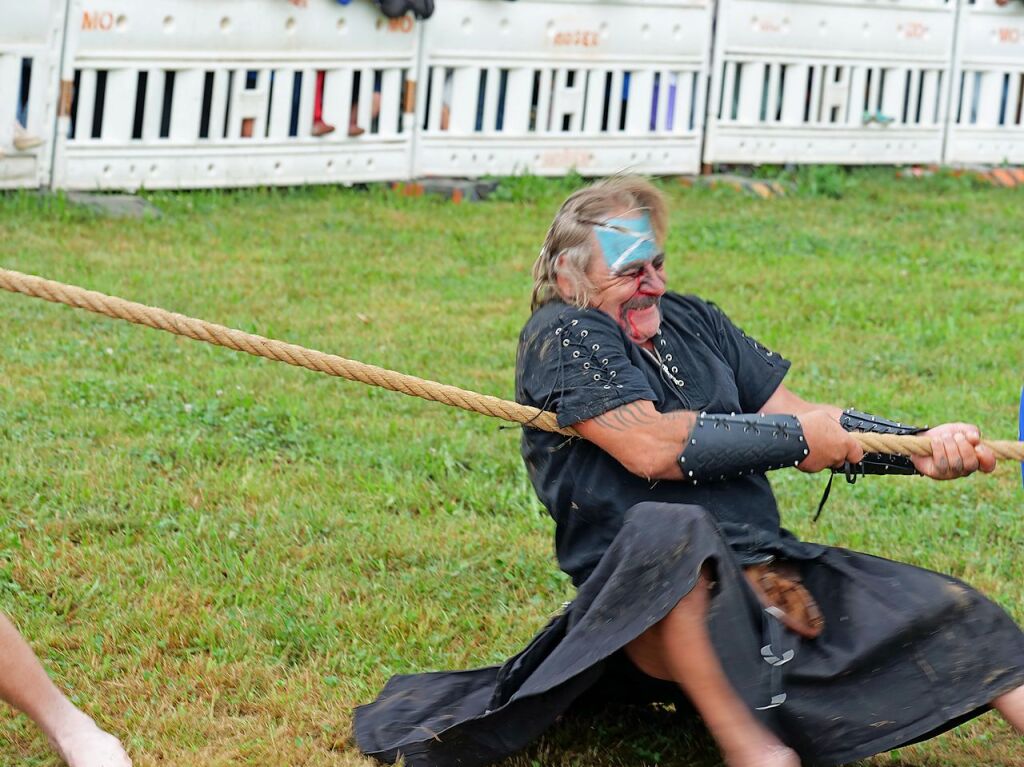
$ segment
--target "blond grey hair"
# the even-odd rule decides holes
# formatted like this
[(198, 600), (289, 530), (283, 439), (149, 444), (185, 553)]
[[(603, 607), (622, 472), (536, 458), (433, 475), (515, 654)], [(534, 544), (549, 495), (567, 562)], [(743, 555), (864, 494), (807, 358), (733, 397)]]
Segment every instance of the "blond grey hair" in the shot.
[(639, 177), (621, 176), (604, 180), (578, 190), (565, 200), (552, 222), (539, 255), (533, 267), (534, 282), (531, 301), (532, 310), (562, 296), (557, 281), (559, 276), (566, 278), (573, 293), (567, 298), (576, 306), (584, 307), (588, 304), (593, 286), (587, 275), (587, 269), (596, 250), (596, 239), (593, 233), (593, 223), (604, 221), (610, 216), (621, 211), (642, 209), (650, 214), (656, 240), (659, 246), (663, 246), (667, 228), (667, 206), (660, 192), (651, 183)]

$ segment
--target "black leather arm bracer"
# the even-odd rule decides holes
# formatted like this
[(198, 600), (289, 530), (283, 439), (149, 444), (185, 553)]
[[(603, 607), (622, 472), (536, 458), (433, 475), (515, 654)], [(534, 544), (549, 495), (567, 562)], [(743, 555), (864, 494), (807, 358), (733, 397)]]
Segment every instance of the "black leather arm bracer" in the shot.
[(693, 483), (722, 480), (797, 465), (809, 454), (799, 419), (789, 415), (712, 414), (700, 413), (678, 460), (685, 479)]
[[(845, 463), (844, 470), (848, 482), (853, 483), (858, 476), (871, 474), (910, 475), (918, 473), (910, 458), (902, 455), (867, 452), (862, 462), (855, 464)], [(841, 414), (840, 423), (846, 431), (853, 432), (906, 435), (912, 435), (925, 431), (928, 427), (917, 427), (890, 420), (852, 409), (847, 409)]]

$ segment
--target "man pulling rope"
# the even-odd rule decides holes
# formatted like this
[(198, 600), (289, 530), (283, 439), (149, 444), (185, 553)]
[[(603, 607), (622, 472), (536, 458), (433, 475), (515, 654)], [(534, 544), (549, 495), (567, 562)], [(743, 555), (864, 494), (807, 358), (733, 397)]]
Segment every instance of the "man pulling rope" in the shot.
[[(803, 761), (825, 765), (846, 763), (935, 735), (993, 707), (1024, 733), (1024, 634), (1000, 608), (957, 579), (859, 553), (800, 541), (782, 526), (767, 472), (791, 467), (810, 472), (841, 468), (849, 474), (916, 473), (938, 480), (994, 470), (996, 459), (973, 424), (953, 423), (927, 430), (802, 399), (783, 384), (790, 362), (740, 331), (718, 306), (698, 298), (667, 292), (665, 258), (666, 206), (658, 191), (642, 180), (617, 178), (570, 195), (556, 215), (534, 269), (533, 314), (520, 335), (516, 383), (518, 402), (557, 413), (557, 426), (575, 428), (581, 440), (524, 428), (522, 454), (535, 490), (556, 523), (555, 543), (559, 564), (577, 586), (577, 598), (520, 653), (499, 668), (393, 677), (374, 702), (356, 710), (355, 735), (361, 750), (383, 761), (437, 767), (495, 762), (531, 742), (578, 699), (691, 703), (708, 727), (729, 767), (793, 767)], [(855, 432), (915, 434), (930, 445), (929, 456), (866, 453)]]

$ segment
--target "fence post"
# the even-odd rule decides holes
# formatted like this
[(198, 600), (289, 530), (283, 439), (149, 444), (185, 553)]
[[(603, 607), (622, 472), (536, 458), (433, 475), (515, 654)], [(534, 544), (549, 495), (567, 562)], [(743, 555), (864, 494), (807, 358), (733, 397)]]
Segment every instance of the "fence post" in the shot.
[(55, 114), (51, 189), (66, 189), (66, 149), (71, 126), (72, 108), (75, 102), (74, 61), (82, 23), (84, 15), (81, 0), (66, 0), (66, 16), (64, 22), (64, 32), (60, 50), (58, 107)]
[(956, 0), (956, 7), (954, 21), (953, 37), (951, 45), (949, 75), (943, 95), (945, 103), (942, 143), (942, 162), (948, 164), (949, 145), (955, 117), (954, 102), (954, 95), (958, 94), (959, 88), (958, 81), (961, 69), (960, 65), (961, 25), (963, 17), (963, 7), (968, 0)]

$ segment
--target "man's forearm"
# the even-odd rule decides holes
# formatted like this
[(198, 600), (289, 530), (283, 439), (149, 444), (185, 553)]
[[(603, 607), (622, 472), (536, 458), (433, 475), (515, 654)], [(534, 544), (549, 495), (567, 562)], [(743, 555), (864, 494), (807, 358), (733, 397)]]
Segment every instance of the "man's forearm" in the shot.
[(772, 414), (786, 414), (800, 416), (815, 411), (824, 411), (828, 413), (838, 422), (843, 410), (835, 405), (811, 402), (803, 399), (785, 387), (780, 385), (776, 392), (762, 405), (761, 412)]

